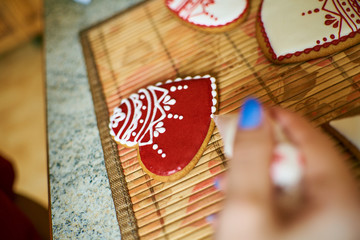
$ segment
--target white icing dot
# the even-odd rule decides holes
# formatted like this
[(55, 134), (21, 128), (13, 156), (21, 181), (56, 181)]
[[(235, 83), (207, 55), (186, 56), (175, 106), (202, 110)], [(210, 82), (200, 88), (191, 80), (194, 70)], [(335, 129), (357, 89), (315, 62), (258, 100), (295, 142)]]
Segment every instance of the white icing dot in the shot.
[(162, 84), (162, 82), (159, 82), (154, 85), (158, 86), (161, 86)]
[(168, 94), (166, 97), (165, 95), (164, 102), (165, 102), (169, 101), (171, 98)]
[(200, 76), (195, 76), (194, 79), (200, 79), (202, 77)]
[(213, 105), (216, 105), (217, 104), (217, 100), (214, 98), (212, 99)]
[(173, 116), (173, 114), (169, 113), (168, 116), (168, 118), (172, 118)]
[(142, 109), (145, 110), (146, 110), (146, 106), (143, 106)]
[(176, 91), (176, 87), (174, 86), (173, 85), (170, 89), (171, 93), (172, 92)]
[(188, 89), (188, 85), (184, 85), (184, 89)]
[(159, 128), (163, 126), (165, 124), (163, 122), (159, 122), (156, 124), (156, 128)]
[(215, 97), (216, 97), (217, 94), (216, 91), (212, 91), (212, 96)]
[(213, 77), (210, 78), (210, 79), (212, 83), (215, 83), (216, 79)]
[(182, 120), (183, 118), (183, 116), (179, 116), (179, 119)]
[(176, 113), (174, 116), (174, 119), (177, 119), (179, 117)]
[(136, 132), (134, 132), (133, 131), (132, 136), (136, 136)]
[(203, 78), (209, 78), (211, 76), (207, 74), (208, 75), (204, 75)]
[(156, 144), (154, 144), (153, 147), (154, 150), (158, 149), (158, 145)]
[(160, 133), (163, 133), (167, 130), (166, 129), (162, 127), (160, 128), (155, 129)]
[(162, 151), (164, 150), (160, 149), (158, 150), (158, 154), (160, 154), (164, 152)]
[(189, 80), (193, 78), (189, 76), (184, 79), (185, 80)]
[(164, 110), (169, 111), (170, 110), (170, 106), (164, 106)]
[(182, 80), (181, 78), (176, 78), (174, 81), (174, 82), (178, 82)]
[(214, 115), (212, 114), (210, 116), (212, 119)]
[(178, 90), (182, 90), (183, 87), (179, 85), (178, 88)]
[(153, 137), (158, 137), (159, 136), (159, 132), (158, 131), (154, 131), (153, 135), (155, 136)]
[(216, 107), (214, 106), (211, 107), (211, 112), (214, 113), (216, 112)]
[(142, 123), (145, 121), (142, 119), (141, 118), (139, 122)]
[(214, 91), (216, 88), (216, 84), (214, 83), (212, 83), (211, 86)]
[(145, 99), (145, 96), (144, 95), (140, 95), (140, 99)]
[(173, 81), (169, 79), (170, 80), (168, 80), (164, 83), (171, 83)]
[(176, 101), (175, 99), (171, 99), (171, 100), (167, 102), (167, 104), (172, 105), (173, 105), (177, 102)]
[(166, 156), (166, 154), (164, 152), (161, 156), (163, 157), (161, 158), (165, 158)]

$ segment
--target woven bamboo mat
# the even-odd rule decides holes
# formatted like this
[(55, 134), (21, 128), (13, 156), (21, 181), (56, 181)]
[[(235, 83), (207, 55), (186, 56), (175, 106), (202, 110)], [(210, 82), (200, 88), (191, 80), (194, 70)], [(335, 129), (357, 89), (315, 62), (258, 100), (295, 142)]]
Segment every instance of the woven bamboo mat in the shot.
[[(219, 113), (223, 114), (235, 111), (239, 108), (243, 99), (251, 94), (267, 105), (278, 105), (301, 113), (319, 126), (333, 119), (358, 112), (360, 105), (360, 44), (328, 57), (291, 65), (275, 65), (266, 60), (259, 48), (255, 36), (255, 21), (260, 0), (251, 1), (251, 11), (246, 22), (232, 31), (221, 34), (208, 34), (200, 32), (183, 25), (168, 12), (161, 0), (154, 0), (146, 2), (86, 30), (81, 33), (81, 37), (98, 124), (104, 151), (106, 165), (118, 220), (123, 239), (210, 239), (214, 231), (206, 221), (206, 217), (220, 210), (223, 195), (214, 188), (213, 179), (226, 171), (227, 162), (222, 152), (222, 141), (216, 129), (207, 147), (196, 167), (185, 177), (175, 182), (167, 183), (157, 182), (144, 173), (138, 163), (136, 149), (127, 149), (117, 145), (110, 136), (108, 127), (109, 117), (115, 107), (119, 105), (121, 100), (142, 87), (169, 79), (181, 77), (210, 74), (217, 78), (219, 90)], [(338, 146), (350, 161), (354, 161), (353, 156), (340, 142)], [(355, 171), (358, 165), (356, 160), (352, 163)]]

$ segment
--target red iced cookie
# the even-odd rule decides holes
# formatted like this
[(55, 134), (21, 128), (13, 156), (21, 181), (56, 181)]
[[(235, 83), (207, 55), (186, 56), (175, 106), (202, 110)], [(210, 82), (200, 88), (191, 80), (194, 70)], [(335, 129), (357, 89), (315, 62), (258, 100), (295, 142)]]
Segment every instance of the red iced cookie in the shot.
[(123, 100), (119, 107), (115, 108), (113, 114), (110, 118), (110, 133), (118, 143), (124, 146), (137, 148), (139, 161), (144, 171), (157, 180), (162, 181), (174, 181), (184, 176), (194, 167), (201, 156), (209, 140), (214, 127), (212, 116), (216, 112), (217, 98), (215, 79), (208, 75), (203, 77), (188, 77), (184, 79), (177, 78), (173, 81), (169, 80), (165, 84), (160, 83), (139, 90), (138, 93), (131, 94), (128, 98)]

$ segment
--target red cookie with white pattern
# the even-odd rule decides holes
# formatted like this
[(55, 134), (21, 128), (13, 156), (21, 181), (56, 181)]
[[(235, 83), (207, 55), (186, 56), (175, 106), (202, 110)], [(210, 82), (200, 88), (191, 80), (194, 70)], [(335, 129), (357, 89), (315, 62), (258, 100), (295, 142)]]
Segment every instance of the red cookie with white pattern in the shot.
[(197, 29), (209, 32), (223, 32), (231, 29), (245, 20), (248, 12), (249, 6), (248, 0), (165, 0), (165, 3), (169, 10), (177, 17), (185, 23)]
[(213, 115), (217, 110), (217, 95), (215, 78), (207, 76), (188, 77), (184, 79), (177, 78), (173, 81), (168, 79), (164, 84), (159, 83), (154, 86), (148, 86), (131, 95), (126, 99), (122, 100), (120, 106), (114, 109), (114, 113), (110, 118), (110, 132), (114, 139), (120, 144), (126, 147), (138, 149), (138, 158), (141, 166), (145, 172), (155, 179), (163, 182), (176, 180), (184, 176), (195, 166), (206, 147), (213, 131), (214, 127)]
[(257, 38), (262, 49), (266, 57), (270, 60), (276, 63), (288, 63), (304, 61), (328, 55), (342, 50), (360, 42), (360, 0), (294, 0), (290, 1), (286, 0), (263, 0), (260, 9), (257, 24)]

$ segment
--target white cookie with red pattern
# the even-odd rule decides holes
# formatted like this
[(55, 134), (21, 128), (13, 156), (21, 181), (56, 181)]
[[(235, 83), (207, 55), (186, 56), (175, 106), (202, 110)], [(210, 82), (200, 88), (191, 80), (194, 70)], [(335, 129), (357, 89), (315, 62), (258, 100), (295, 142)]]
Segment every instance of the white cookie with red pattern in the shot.
[(257, 37), (264, 53), (269, 60), (278, 63), (286, 63), (304, 61), (319, 57), (328, 55), (342, 50), (360, 42), (360, 0), (294, 0), (290, 1), (286, 0), (263, 0), (259, 12), (257, 24)]
[(229, 30), (245, 20), (248, 12), (249, 6), (248, 0), (165, 0), (165, 3), (169, 10), (184, 22), (196, 28), (204, 31), (213, 32), (221, 32)]

